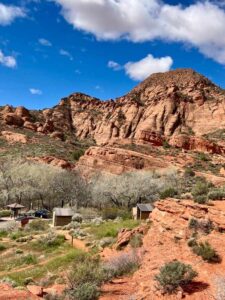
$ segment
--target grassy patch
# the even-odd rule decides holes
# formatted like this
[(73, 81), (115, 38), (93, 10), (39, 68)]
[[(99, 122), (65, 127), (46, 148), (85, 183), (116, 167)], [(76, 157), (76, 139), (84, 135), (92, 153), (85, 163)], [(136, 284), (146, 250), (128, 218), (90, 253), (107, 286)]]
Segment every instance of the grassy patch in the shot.
[(125, 220), (118, 223), (112, 222), (114, 221), (109, 221), (100, 225), (101, 226), (93, 225), (88, 229), (88, 232), (93, 235), (96, 239), (101, 239), (105, 237), (116, 237), (120, 229), (121, 230), (123, 228), (132, 229), (140, 225), (140, 222), (135, 220)]
[(33, 278), (34, 281), (43, 277), (49, 272), (53, 273), (56, 272), (60, 273), (61, 271), (69, 269), (68, 268), (68, 267), (71, 263), (81, 252), (81, 250), (73, 249), (72, 249), (63, 256), (58, 256), (51, 259), (44, 265), (40, 265), (38, 264), (34, 266), (35, 267), (23, 271), (17, 272), (13, 272), (7, 275), (7, 276), (13, 280), (19, 285), (24, 285), (24, 283), (25, 279), (29, 277)]

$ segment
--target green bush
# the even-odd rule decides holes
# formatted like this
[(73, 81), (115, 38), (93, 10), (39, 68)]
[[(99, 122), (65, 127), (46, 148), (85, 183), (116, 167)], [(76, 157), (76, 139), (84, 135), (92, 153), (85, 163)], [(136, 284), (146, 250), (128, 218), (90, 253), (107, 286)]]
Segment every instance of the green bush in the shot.
[(210, 191), (208, 194), (208, 198), (211, 200), (223, 200), (225, 197), (225, 191), (221, 189), (217, 189)]
[(199, 220), (192, 218), (191, 218), (188, 225), (189, 229), (192, 229), (196, 231), (200, 230), (201, 231), (206, 234), (209, 234), (213, 229), (213, 223), (209, 220), (208, 219), (204, 220)]
[(202, 242), (192, 247), (193, 252), (199, 256), (201, 256), (203, 260), (207, 261), (208, 262), (219, 262), (220, 260), (220, 258), (218, 254), (217, 253), (208, 242)]
[(143, 240), (143, 235), (136, 233), (138, 234), (136, 234), (131, 238), (130, 243), (131, 247), (134, 248), (138, 248), (142, 246), (143, 245), (143, 241), (142, 238)]
[(90, 283), (94, 284), (98, 287), (105, 279), (105, 272), (102, 267), (98, 258), (93, 258), (88, 255), (82, 255), (77, 259), (75, 260), (71, 271), (68, 276), (69, 284), (71, 289), (76, 289), (77, 287), (86, 283)]
[(196, 238), (190, 238), (187, 243), (188, 246), (192, 248), (193, 247), (197, 245), (197, 243)]
[(97, 300), (99, 297), (100, 296), (99, 289), (95, 284), (90, 282), (85, 282), (87, 283), (81, 284), (74, 290), (75, 291), (70, 292), (70, 298), (74, 300)]
[(2, 244), (0, 244), (0, 252), (4, 251), (5, 249), (6, 251), (6, 246)]
[(194, 229), (197, 230), (198, 228), (198, 221), (196, 219), (192, 218), (189, 220), (188, 228), (190, 229)]
[(27, 255), (26, 255), (22, 257), (21, 258), (21, 264), (25, 264), (28, 265), (33, 264), (37, 264), (38, 260), (37, 262), (37, 257), (35, 255), (29, 254)]
[(163, 141), (163, 147), (165, 150), (171, 148), (170, 144), (166, 141)]
[(100, 289), (98, 287), (107, 279), (107, 275), (100, 262), (100, 259), (96, 257), (92, 257), (85, 253), (82, 253), (76, 257), (73, 264), (72, 269), (68, 275), (69, 290), (68, 293), (70, 297), (69, 299), (84, 300), (91, 300), (98, 299), (99, 294), (98, 290)]
[(8, 236), (8, 232), (5, 230), (1, 230), (0, 233), (0, 238), (7, 237)]
[(0, 212), (0, 218), (9, 217), (11, 216), (11, 211), (9, 210), (3, 210), (1, 211)]
[(202, 153), (198, 153), (197, 156), (198, 159), (205, 162), (210, 161), (210, 159), (208, 155), (204, 153), (200, 152)]
[(49, 232), (47, 235), (43, 236), (40, 237), (37, 241), (33, 243), (33, 248), (36, 249), (41, 249), (43, 250), (57, 248), (62, 245), (65, 241), (65, 239), (64, 235), (58, 235), (52, 232)]
[(171, 187), (166, 189), (160, 193), (160, 198), (163, 199), (170, 198), (171, 196), (171, 198), (177, 195), (178, 193), (178, 192), (175, 188)]
[(83, 156), (85, 152), (83, 149), (79, 149), (75, 151), (72, 153), (73, 160), (74, 159), (76, 161), (78, 161), (79, 160), (81, 156)]
[(209, 190), (207, 182), (202, 181), (198, 181), (193, 187), (191, 192), (193, 196), (194, 197), (198, 196), (207, 195)]
[(19, 230), (17, 231), (16, 231), (10, 234), (10, 239), (15, 240), (19, 239), (20, 238), (27, 236), (26, 235), (23, 231)]
[(162, 267), (161, 266), (159, 274), (155, 276), (155, 280), (156, 280), (158, 284), (158, 288), (162, 290), (165, 293), (172, 293), (176, 291), (178, 287), (182, 287), (184, 285), (189, 283), (198, 275), (196, 271), (193, 270), (191, 265), (185, 264), (178, 261), (173, 261), (166, 264)]
[(37, 219), (32, 221), (28, 224), (27, 229), (29, 231), (46, 231), (49, 227), (49, 223), (48, 225), (47, 221), (41, 219)]
[(207, 204), (208, 203), (208, 199), (206, 195), (198, 195), (200, 196), (195, 196), (194, 201), (195, 203), (202, 204)]
[(184, 175), (186, 177), (194, 177), (195, 175), (195, 173), (191, 167), (187, 167), (185, 170)]

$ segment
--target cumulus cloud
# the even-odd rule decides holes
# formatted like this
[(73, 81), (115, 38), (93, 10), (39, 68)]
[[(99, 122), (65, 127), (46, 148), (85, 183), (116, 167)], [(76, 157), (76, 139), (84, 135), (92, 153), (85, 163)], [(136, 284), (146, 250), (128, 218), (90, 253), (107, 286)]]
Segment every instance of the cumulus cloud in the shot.
[(52, 45), (52, 44), (49, 40), (42, 38), (41, 37), (38, 41), (42, 46), (51, 47)]
[(68, 57), (71, 61), (73, 60), (73, 56), (67, 51), (63, 49), (60, 49), (59, 54), (60, 52), (60, 55)]
[(114, 61), (109, 61), (107, 66), (115, 71), (121, 70), (123, 69), (128, 76), (132, 79), (137, 81), (141, 81), (145, 79), (149, 76), (154, 73), (163, 72), (169, 71), (171, 68), (173, 63), (173, 59), (169, 56), (158, 58), (152, 56), (154, 55), (148, 54), (147, 56), (139, 61), (133, 62), (129, 62), (127, 63), (123, 66), (118, 63)]
[(169, 71), (173, 63), (173, 62), (172, 58), (168, 56), (166, 57), (159, 58), (155, 58), (150, 54), (144, 58), (139, 61), (135, 62), (129, 62), (124, 66), (126, 73), (131, 79), (139, 81), (146, 79), (149, 76), (154, 73), (160, 72), (164, 72)]
[(29, 90), (32, 95), (42, 95), (42, 91), (39, 89), (34, 88), (30, 88)]
[(225, 64), (225, 12), (223, 7), (217, 3), (221, 1), (199, 1), (188, 6), (166, 4), (166, 1), (156, 0), (78, 0), (74, 1), (70, 0), (53, 0), (62, 7), (62, 14), (66, 20), (76, 28), (95, 35), (97, 39), (110, 40), (115, 40), (123, 38), (136, 42), (150, 41), (156, 39), (173, 42), (179, 42), (191, 45), (199, 50), (202, 54), (215, 60), (220, 63)]
[(26, 15), (24, 9), (20, 7), (11, 5), (7, 5), (0, 3), (0, 25), (8, 25), (12, 23), (15, 19), (21, 17), (25, 17)]
[(0, 64), (2, 64), (4, 66), (11, 68), (15, 68), (17, 64), (16, 59), (12, 56), (8, 56), (4, 55), (4, 54), (0, 49)]

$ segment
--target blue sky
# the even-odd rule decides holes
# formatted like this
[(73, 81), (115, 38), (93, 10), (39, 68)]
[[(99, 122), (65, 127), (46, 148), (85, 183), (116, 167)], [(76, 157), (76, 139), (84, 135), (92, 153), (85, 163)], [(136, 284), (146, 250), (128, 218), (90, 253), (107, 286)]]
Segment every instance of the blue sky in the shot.
[(156, 71), (165, 71), (171, 69), (190, 67), (205, 75), (219, 85), (225, 88), (225, 15), (223, 1), (192, 1), (164, 0), (164, 2), (156, 0), (69, 0), (17, 0), (0, 0), (0, 105), (10, 104), (15, 106), (22, 105), (29, 108), (39, 109), (56, 105), (60, 99), (74, 92), (83, 92), (104, 99), (114, 98), (125, 94), (147, 76)]

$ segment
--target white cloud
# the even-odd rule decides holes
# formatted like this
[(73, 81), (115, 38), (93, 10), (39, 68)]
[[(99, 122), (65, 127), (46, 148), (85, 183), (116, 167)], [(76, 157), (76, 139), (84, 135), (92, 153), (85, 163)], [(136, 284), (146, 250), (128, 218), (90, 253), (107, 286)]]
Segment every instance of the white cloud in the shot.
[(4, 55), (4, 54), (0, 49), (0, 64), (2, 64), (4, 66), (11, 68), (15, 68), (17, 64), (16, 59), (12, 56), (8, 56)]
[(20, 17), (24, 17), (26, 16), (25, 12), (23, 8), (11, 5), (8, 6), (4, 4), (0, 3), (0, 25), (8, 25), (12, 23), (15, 19)]
[(29, 90), (32, 95), (42, 95), (42, 91), (39, 89), (34, 88), (30, 88)]
[(73, 60), (73, 56), (67, 51), (63, 49), (62, 49), (59, 51), (60, 55), (68, 57), (71, 61)]
[(76, 28), (95, 35), (97, 39), (114, 40), (125, 38), (131, 41), (136, 42), (150, 41), (156, 39), (173, 42), (179, 42), (191, 45), (196, 48), (206, 56), (211, 58), (220, 63), (225, 64), (225, 10), (216, 1), (199, 1), (186, 7), (181, 5), (170, 5), (160, 0), (63, 0), (53, 0), (62, 7), (62, 14), (66, 20)]
[(53, 46), (52, 45), (52, 44), (49, 40), (42, 38), (41, 37), (38, 41), (41, 45), (49, 47)]
[(139, 61), (135, 62), (129, 62), (124, 66), (126, 73), (131, 79), (139, 81), (146, 79), (149, 76), (154, 73), (163, 72), (169, 71), (173, 63), (173, 62), (172, 58), (168, 56), (166, 57), (159, 58), (155, 58), (150, 54), (144, 58)]
[(108, 63), (108, 67), (114, 70), (114, 71), (118, 71), (122, 69), (122, 66), (116, 62), (114, 61), (109, 61)]
[(109, 61), (108, 63), (108, 67), (114, 69), (112, 70), (116, 71), (124, 69), (126, 74), (132, 79), (137, 81), (141, 81), (145, 79), (149, 76), (154, 73), (163, 72), (169, 71), (171, 68), (173, 63), (173, 59), (169, 56), (158, 58), (153, 57), (150, 53), (147, 56), (139, 61), (133, 62), (129, 62), (127, 63), (123, 66), (118, 63), (114, 61)]

